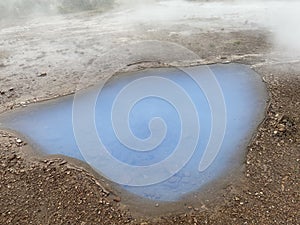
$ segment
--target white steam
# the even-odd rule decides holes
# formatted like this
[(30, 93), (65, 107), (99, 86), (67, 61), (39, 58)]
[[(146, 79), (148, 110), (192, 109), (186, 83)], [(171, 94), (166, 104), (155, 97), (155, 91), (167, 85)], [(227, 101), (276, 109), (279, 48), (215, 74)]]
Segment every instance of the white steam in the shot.
[[(253, 1), (239, 0), (220, 0), (218, 1), (196, 0), (109, 0), (0, 0), (0, 22), (12, 17), (41, 14), (46, 15), (68, 12), (87, 10), (114, 4), (115, 10), (109, 13), (101, 27), (110, 27), (109, 32), (119, 32), (125, 29), (130, 29), (136, 25), (144, 27), (155, 32), (166, 28), (172, 30), (176, 33), (187, 34), (201, 32), (220, 32), (220, 30), (229, 31), (251, 30), (264, 29), (273, 32), (273, 40), (274, 48), (277, 52), (295, 57), (300, 56), (300, 31), (299, 27), (300, 17), (300, 1), (266, 0), (257, 0)], [(99, 30), (99, 34), (107, 31)]]
[(278, 8), (268, 15), (270, 19), (270, 24), (269, 24), (271, 28), (274, 33), (274, 41), (275, 47), (287, 54), (293, 56), (300, 56), (300, 28), (299, 30), (300, 22), (300, 2), (296, 1), (286, 2), (282, 3)]
[(128, 7), (131, 11), (122, 19), (129, 24), (149, 24), (153, 26), (162, 27), (174, 24), (179, 24), (189, 26), (204, 31), (219, 31), (221, 27), (224, 31), (265, 29), (269, 31), (273, 34), (273, 42), (274, 50), (278, 51), (283, 55), (287, 55), (299, 57), (300, 55), (300, 1), (298, 0), (291, 1), (275, 0), (256, 0), (252, 1), (242, 0), (221, 0), (217, 1), (191, 0), (160, 0), (162, 1), (154, 0), (143, 1), (141, 0), (119, 0), (123, 5)]
[(98, 9), (112, 5), (114, 1), (112, 0), (0, 0), (0, 19), (5, 19), (19, 17), (24, 17), (42, 15), (48, 15), (60, 13), (65, 13), (76, 12), (86, 10)]

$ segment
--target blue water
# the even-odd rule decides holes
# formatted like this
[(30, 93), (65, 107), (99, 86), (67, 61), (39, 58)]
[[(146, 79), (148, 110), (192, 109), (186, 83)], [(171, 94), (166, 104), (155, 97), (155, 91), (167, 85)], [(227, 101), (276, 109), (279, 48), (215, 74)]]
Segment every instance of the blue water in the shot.
[[(129, 165), (132, 170), (138, 167), (147, 167), (158, 164), (169, 157), (180, 143), (180, 138), (186, 141), (186, 148), (179, 155), (178, 161), (186, 158), (185, 163), (177, 168), (175, 164), (169, 167), (176, 168), (176, 173), (172, 174), (175, 169), (166, 173), (166, 179), (150, 184), (146, 181), (159, 180), (160, 176), (154, 172), (147, 175), (124, 170), (102, 154), (98, 153), (96, 147), (98, 142), (92, 140), (92, 130), (83, 128), (78, 131), (78, 126), (74, 128), (74, 121), (79, 119), (82, 124), (88, 124), (87, 119), (90, 115), (84, 100), (95, 93), (95, 88), (85, 91), (82, 98), (76, 98), (76, 110), (74, 114), (74, 96), (65, 97), (55, 100), (31, 105), (23, 109), (14, 111), (0, 117), (0, 126), (20, 132), (42, 151), (48, 154), (60, 154), (86, 161), (101, 174), (118, 183), (122, 187), (133, 194), (158, 201), (175, 201), (184, 195), (200, 189), (204, 185), (231, 173), (233, 168), (237, 168), (242, 165), (247, 144), (263, 117), (267, 99), (265, 87), (259, 76), (247, 66), (235, 64), (226, 65), (212, 65), (208, 67), (214, 75), (222, 93), (223, 97), (217, 96), (218, 90), (206, 80), (208, 74), (204, 66), (194, 67), (193, 70), (207, 88), (201, 88), (195, 80), (180, 69), (152, 69), (119, 76), (107, 82), (102, 90), (97, 96), (93, 110), (95, 129), (98, 137), (109, 153), (120, 164)], [(220, 148), (209, 166), (203, 170), (199, 170), (199, 163), (204, 154), (210, 140), (221, 142)], [(126, 94), (122, 91), (136, 80), (144, 82), (138, 83), (137, 98), (130, 110), (126, 112), (127, 103)], [(176, 105), (154, 93), (150, 95), (152, 89), (174, 98), (174, 102), (184, 107), (188, 116), (184, 117)], [(121, 135), (116, 135), (116, 128), (111, 121), (116, 121), (115, 126), (123, 126), (127, 124), (131, 133), (120, 138)], [(182, 98), (171, 89), (180, 87), (190, 99)], [(170, 81), (172, 88), (168, 88), (159, 83), (157, 77)], [(120, 113), (115, 117), (111, 116), (115, 104), (123, 104), (119, 107)], [(216, 93), (216, 105), (212, 107), (211, 93)], [(195, 143), (195, 149), (190, 158), (186, 155), (190, 154), (190, 144)], [(190, 132), (186, 135), (181, 129), (185, 123)], [(213, 134), (220, 135), (215, 139), (211, 137), (213, 125), (215, 130)], [(115, 101), (122, 92), (121, 103)], [(142, 99), (138, 97), (144, 90), (146, 94)], [(220, 119), (226, 118), (225, 128)], [(139, 144), (145, 149), (139, 152)], [(77, 144), (84, 139), (87, 143)], [(152, 119), (153, 126), (148, 125)], [(81, 145), (88, 149), (84, 151)], [(152, 180), (147, 176), (153, 176)]]

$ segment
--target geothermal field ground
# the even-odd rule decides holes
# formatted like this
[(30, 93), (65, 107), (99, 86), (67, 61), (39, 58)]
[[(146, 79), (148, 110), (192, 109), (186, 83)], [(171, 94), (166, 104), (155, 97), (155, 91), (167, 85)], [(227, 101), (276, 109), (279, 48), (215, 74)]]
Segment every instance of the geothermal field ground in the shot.
[(183, 0), (77, 1), (58, 0), (46, 1), (0, 1), (0, 224), (255, 224), (300, 224), (300, 60), (299, 1), (187, 1)]

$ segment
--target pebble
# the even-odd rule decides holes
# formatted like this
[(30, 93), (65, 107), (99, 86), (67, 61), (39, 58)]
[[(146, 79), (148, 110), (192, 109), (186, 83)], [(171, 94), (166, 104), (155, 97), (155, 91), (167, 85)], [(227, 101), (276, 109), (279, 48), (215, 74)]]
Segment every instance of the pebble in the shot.
[(228, 60), (227, 60), (225, 61), (223, 61), (222, 64), (228, 64), (232, 62)]
[(118, 196), (117, 196), (113, 198), (113, 201), (118, 202), (122, 201), (120, 200), (122, 199)]
[(280, 124), (278, 125), (278, 129), (280, 132), (284, 132), (286, 129), (285, 125), (284, 124)]
[(14, 160), (17, 156), (14, 154), (8, 157), (9, 162), (10, 161)]
[(47, 73), (45, 72), (40, 74), (39, 73), (38, 77), (43, 77), (47, 76)]
[(18, 138), (17, 140), (16, 138), (16, 142), (19, 144), (21, 144), (23, 141), (22, 140)]
[(26, 105), (27, 107), (26, 102), (20, 102), (20, 105), (24, 107), (26, 107)]
[(59, 167), (60, 166), (67, 164), (67, 161), (63, 160), (63, 161), (59, 163)]

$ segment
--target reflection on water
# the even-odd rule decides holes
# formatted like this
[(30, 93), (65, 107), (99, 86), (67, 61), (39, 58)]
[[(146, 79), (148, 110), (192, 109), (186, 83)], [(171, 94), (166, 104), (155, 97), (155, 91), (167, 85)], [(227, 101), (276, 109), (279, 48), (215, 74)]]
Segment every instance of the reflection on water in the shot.
[[(103, 144), (114, 158), (126, 164), (136, 166), (148, 166), (159, 163), (170, 156), (178, 144), (181, 134), (182, 118), (176, 107), (164, 99), (150, 95), (136, 102), (128, 113), (128, 124), (132, 133), (127, 137), (129, 142), (132, 135), (141, 140), (149, 138), (155, 130), (150, 130), (149, 121), (154, 118), (162, 118), (166, 131), (163, 138), (152, 150), (142, 152), (132, 149), (116, 136), (115, 130), (111, 120), (112, 109), (117, 95), (129, 84), (138, 79), (152, 77), (160, 77), (170, 80), (185, 90), (187, 94), (193, 103), (198, 114), (198, 119), (200, 126), (199, 138), (193, 156), (180, 171), (168, 179), (160, 183), (141, 187), (122, 185), (123, 188), (134, 194), (159, 201), (176, 201), (185, 194), (195, 191), (214, 180), (221, 179), (222, 175), (226, 175), (233, 169), (238, 169), (242, 164), (247, 144), (263, 117), (266, 105), (267, 95), (264, 85), (258, 75), (246, 66), (235, 64), (208, 66), (215, 75), (223, 93), (226, 107), (226, 116), (227, 120), (225, 136), (218, 155), (211, 165), (203, 173), (198, 170), (199, 162), (209, 141), (213, 122), (211, 108), (205, 92), (195, 83), (193, 79), (182, 71), (174, 68), (164, 69), (150, 69), (129, 74), (120, 75), (109, 81), (98, 96), (95, 106), (95, 123), (98, 136)], [(26, 108), (2, 116), (1, 121), (2, 126), (20, 132), (46, 154), (60, 154), (86, 161), (78, 147), (73, 133), (72, 116), (73, 95), (55, 100), (31, 105)], [(111, 162), (101, 162), (101, 157), (98, 156), (99, 165), (94, 162), (93, 167), (101, 173), (101, 164), (110, 165)], [(84, 123), (86, 109), (82, 101), (82, 120)], [(200, 65), (198, 77), (203, 76)], [(196, 123), (195, 118), (191, 117), (189, 122)], [(94, 142), (90, 142), (86, 145), (95, 146)], [(89, 140), (89, 135), (87, 131), (85, 139)], [(112, 172), (118, 168), (111, 168)], [(89, 95), (90, 89), (85, 94)], [(149, 85), (159, 85), (154, 83)]]

